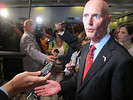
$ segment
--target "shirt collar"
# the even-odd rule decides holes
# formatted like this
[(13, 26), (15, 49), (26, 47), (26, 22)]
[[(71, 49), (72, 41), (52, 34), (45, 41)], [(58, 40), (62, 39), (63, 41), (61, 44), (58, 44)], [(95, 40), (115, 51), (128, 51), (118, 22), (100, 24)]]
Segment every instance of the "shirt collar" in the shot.
[[(96, 49), (97, 48), (101, 48), (106, 44), (110, 37), (110, 34), (108, 33), (103, 37), (105, 38), (103, 38), (98, 42), (95, 44)], [(92, 41), (90, 41), (90, 48), (93, 44)]]

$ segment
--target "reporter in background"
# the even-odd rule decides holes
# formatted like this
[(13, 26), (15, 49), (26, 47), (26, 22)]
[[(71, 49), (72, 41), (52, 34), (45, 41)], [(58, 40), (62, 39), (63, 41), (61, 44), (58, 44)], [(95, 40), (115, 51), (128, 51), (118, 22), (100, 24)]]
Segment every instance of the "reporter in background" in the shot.
[(65, 22), (62, 22), (57, 24), (56, 22), (55, 26), (58, 31), (59, 31), (59, 35), (63, 41), (65, 41), (68, 45), (69, 47), (67, 51), (66, 56), (64, 59), (63, 63), (62, 64), (64, 70), (65, 68), (65, 64), (66, 66), (67, 62), (68, 64), (71, 58), (72, 53), (76, 51), (76, 47), (79, 34), (84, 31), (84, 28), (83, 23), (79, 23), (75, 24), (72, 28), (73, 28), (73, 33), (71, 33), (64, 28)]
[(50, 77), (51, 73), (48, 74), (44, 77), (37, 77), (42, 73), (39, 71), (37, 72), (25, 72), (18, 74), (11, 80), (2, 86), (0, 88), (0, 99), (3, 100), (9, 100), (9, 98), (10, 98), (14, 95), (20, 92), (21, 92), (29, 90), (33, 90), (36, 86), (39, 86), (45, 83), (46, 80)]
[[(38, 44), (36, 40), (35, 31), (35, 25), (33, 20), (29, 19), (30, 20), (26, 20), (24, 23), (24, 33), (22, 37), (21, 36), (20, 49), (21, 52), (25, 52), (26, 53), (26, 57), (23, 58), (23, 63), (24, 71), (28, 71), (32, 72), (41, 70), (42, 69), (44, 64), (46, 63), (44, 62), (55, 62), (55, 60), (51, 58), (55, 58), (55, 57), (50, 55), (50, 56), (45, 55), (47, 54), (42, 53)], [(26, 95), (30, 95), (28, 94), (32, 91), (27, 92), (29, 91), (27, 91)]]
[(50, 58), (54, 58), (54, 56), (47, 56), (46, 54), (42, 53), (38, 44), (36, 40), (35, 33), (35, 28), (34, 21), (30, 19), (28, 21), (27, 19), (24, 23), (24, 33), (21, 39), (20, 46), (20, 48), (21, 52), (25, 52), (26, 53), (26, 57), (23, 58), (23, 63), (24, 71), (29, 71), (33, 72), (34, 71), (38, 71), (42, 69), (45, 62), (49, 62), (48, 63), (52, 61), (52, 62), (56, 61)]

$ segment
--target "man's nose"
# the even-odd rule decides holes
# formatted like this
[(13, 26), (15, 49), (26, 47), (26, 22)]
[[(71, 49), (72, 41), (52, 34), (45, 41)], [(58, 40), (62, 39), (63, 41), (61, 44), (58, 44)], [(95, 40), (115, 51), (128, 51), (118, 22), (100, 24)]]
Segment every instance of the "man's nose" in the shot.
[(121, 32), (120, 32), (116, 35), (120, 36)]
[(87, 21), (89, 25), (93, 25), (93, 18), (90, 16), (89, 16)]

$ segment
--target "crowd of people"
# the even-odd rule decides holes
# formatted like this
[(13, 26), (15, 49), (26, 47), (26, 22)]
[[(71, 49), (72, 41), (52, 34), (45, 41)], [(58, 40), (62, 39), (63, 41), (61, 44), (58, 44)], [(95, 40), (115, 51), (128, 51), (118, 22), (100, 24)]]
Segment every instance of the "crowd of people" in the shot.
[[(3, 84), (0, 89), (0, 97), (4, 99), (1, 100), (7, 100), (18, 93), (22, 92), (26, 93), (26, 99), (32, 91), (35, 96), (33, 95), (27, 100), (88, 100), (86, 99), (95, 100), (132, 100), (133, 78), (133, 29), (133, 25), (129, 24), (125, 24), (115, 29), (109, 34), (107, 31), (107, 29), (112, 17), (109, 13), (109, 7), (107, 3), (103, 0), (89, 0), (85, 5), (83, 15), (83, 23), (77, 23), (72, 26), (63, 21), (60, 23), (55, 23), (55, 27), (51, 32), (51, 29), (43, 25), (41, 31), (35, 30), (35, 23), (32, 19), (28, 19), (24, 21), (20, 21), (18, 27), (3, 19), (0, 20), (6, 24), (11, 27), (15, 35), (18, 40), (17, 45), (18, 47), (16, 51), (23, 52), (27, 55), (20, 60), (21, 66), (18, 71), (8, 78), (7, 76), (6, 70), (8, 73), (10, 69), (4, 66), (5, 70), (5, 79), (8, 83)], [(45, 76), (38, 77), (41, 73), (41, 69), (51, 62), (55, 63), (53, 68), (50, 73)], [(7, 45), (2, 38), (2, 33), (6, 31), (3, 27), (3, 31), (0, 32), (0, 44), (6, 49), (5, 43)], [(5, 63), (6, 64), (8, 60), (4, 59)], [(0, 27), (2, 29), (2, 24)], [(92, 50), (93, 46), (95, 48)], [(4, 42), (4, 46), (2, 43)], [(13, 66), (12, 64), (9, 66)]]

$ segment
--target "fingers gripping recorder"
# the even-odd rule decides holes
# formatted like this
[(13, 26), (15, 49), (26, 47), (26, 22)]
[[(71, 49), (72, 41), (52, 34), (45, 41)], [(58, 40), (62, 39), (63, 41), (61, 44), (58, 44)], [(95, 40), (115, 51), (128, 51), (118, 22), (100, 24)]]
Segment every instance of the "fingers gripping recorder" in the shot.
[[(38, 76), (45, 76), (46, 75), (52, 70), (53, 66), (53, 62), (48, 63), (41, 71), (41, 74)], [(38, 97), (35, 93), (34, 95), (34, 91), (32, 91), (26, 98), (26, 100), (27, 100), (33, 95), (36, 99), (37, 100), (38, 100)]]
[(38, 76), (45, 76), (46, 75), (52, 70), (53, 66), (53, 62), (51, 62), (47, 64), (41, 71), (41, 75)]

